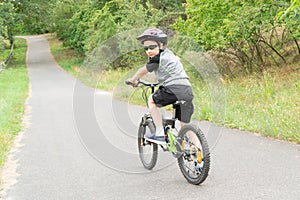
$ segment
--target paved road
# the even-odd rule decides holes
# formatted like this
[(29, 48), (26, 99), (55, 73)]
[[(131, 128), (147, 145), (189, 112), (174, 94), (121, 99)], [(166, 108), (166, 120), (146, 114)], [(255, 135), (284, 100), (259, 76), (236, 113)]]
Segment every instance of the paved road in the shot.
[(54, 62), (50, 53), (47, 41), (41, 36), (26, 37), (29, 46), (27, 61), (31, 87), (31, 95), (27, 106), (31, 108), (30, 117), (30, 124), (21, 139), (21, 147), (11, 155), (16, 164), (16, 183), (8, 189), (4, 199), (22, 200), (65, 199), (166, 199), (207, 199), (211, 200), (230, 199), (299, 199), (300, 193), (300, 146), (265, 138), (248, 133), (214, 126), (204, 121), (199, 124), (206, 133), (221, 133), (216, 144), (215, 139), (209, 139), (212, 147), (212, 162), (210, 174), (205, 183), (199, 186), (190, 185), (184, 179), (171, 155), (160, 151), (157, 168), (150, 173), (143, 169), (138, 158), (135, 135), (136, 129), (136, 123), (145, 108), (133, 106), (113, 100), (111, 93), (95, 90), (85, 86), (64, 71)]

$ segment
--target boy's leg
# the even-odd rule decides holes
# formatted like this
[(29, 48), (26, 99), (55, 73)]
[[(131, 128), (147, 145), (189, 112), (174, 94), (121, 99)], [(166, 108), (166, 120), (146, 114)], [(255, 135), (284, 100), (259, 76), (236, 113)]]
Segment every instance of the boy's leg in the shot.
[(164, 130), (162, 120), (162, 115), (160, 110), (160, 106), (161, 107), (171, 104), (177, 100), (176, 96), (169, 91), (164, 87), (160, 86), (158, 90), (156, 90), (154, 94), (149, 97), (148, 101), (149, 111), (152, 117), (156, 127), (156, 130), (155, 137), (164, 140)]
[(162, 115), (159, 108), (154, 102), (152, 98), (152, 94), (149, 98), (148, 102), (149, 110), (149, 111), (151, 115), (153, 120), (156, 127), (156, 135), (158, 136), (162, 136), (164, 135), (162, 121)]

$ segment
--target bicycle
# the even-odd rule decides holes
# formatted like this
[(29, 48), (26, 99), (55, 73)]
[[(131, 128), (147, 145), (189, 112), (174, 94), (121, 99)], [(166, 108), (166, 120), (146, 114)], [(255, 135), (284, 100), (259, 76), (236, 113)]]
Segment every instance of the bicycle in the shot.
[[(153, 169), (157, 163), (158, 151), (158, 145), (165, 151), (171, 152), (174, 157), (178, 160), (178, 164), (181, 171), (186, 180), (191, 184), (198, 185), (204, 182), (208, 175), (210, 167), (210, 154), (208, 144), (205, 136), (199, 128), (192, 124), (186, 124), (179, 130), (176, 129), (175, 124), (178, 119), (178, 115), (180, 114), (180, 107), (184, 105), (184, 101), (176, 101), (173, 105), (173, 114), (172, 118), (163, 118), (163, 124), (165, 135), (165, 141), (155, 141), (144, 137), (146, 132), (155, 133), (155, 125), (150, 114), (148, 113), (144, 114), (139, 125), (138, 134), (138, 147), (140, 159), (144, 167), (149, 170)], [(154, 94), (155, 87), (159, 85), (158, 83), (149, 83), (139, 79), (137, 85), (133, 85), (130, 81), (126, 81), (126, 84), (136, 87), (141, 84), (145, 87), (143, 87), (142, 97), (148, 106), (149, 89), (151, 89), (151, 94)]]

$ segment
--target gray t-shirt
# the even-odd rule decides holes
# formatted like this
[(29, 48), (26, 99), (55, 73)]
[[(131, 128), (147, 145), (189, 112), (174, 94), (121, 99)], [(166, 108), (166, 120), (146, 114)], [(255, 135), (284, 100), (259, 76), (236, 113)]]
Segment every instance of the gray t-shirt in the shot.
[(158, 80), (160, 84), (165, 86), (174, 85), (186, 85), (191, 86), (190, 81), (189, 83), (188, 77), (185, 71), (184, 71), (182, 63), (180, 61), (179, 57), (173, 54), (170, 50), (166, 48), (160, 53), (159, 60), (157, 58), (150, 59), (149, 63), (146, 66), (148, 71), (150, 72), (154, 71)]

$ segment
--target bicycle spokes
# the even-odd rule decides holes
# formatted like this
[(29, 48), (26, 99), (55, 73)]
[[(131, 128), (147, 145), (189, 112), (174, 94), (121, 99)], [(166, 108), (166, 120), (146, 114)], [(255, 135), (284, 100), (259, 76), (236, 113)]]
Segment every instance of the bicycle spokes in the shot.
[(184, 176), (190, 183), (195, 184), (199, 184), (203, 182), (206, 178), (208, 176), (208, 172), (210, 167), (210, 156), (208, 146), (205, 137), (201, 131), (193, 126), (188, 125), (181, 130), (178, 136), (182, 139), (181, 144), (183, 155), (182, 157), (178, 158), (178, 162), (181, 170)]

